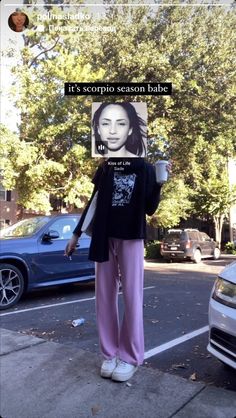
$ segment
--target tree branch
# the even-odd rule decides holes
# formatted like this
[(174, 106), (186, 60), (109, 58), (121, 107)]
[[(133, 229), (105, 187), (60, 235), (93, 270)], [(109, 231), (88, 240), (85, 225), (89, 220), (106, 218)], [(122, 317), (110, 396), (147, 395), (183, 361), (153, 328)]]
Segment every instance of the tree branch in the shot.
[(46, 49), (40, 52), (31, 62), (29, 66), (29, 68), (35, 63), (39, 56), (48, 52), (52, 50), (57, 44), (59, 40), (59, 37), (58, 37), (54, 45), (48, 49)]

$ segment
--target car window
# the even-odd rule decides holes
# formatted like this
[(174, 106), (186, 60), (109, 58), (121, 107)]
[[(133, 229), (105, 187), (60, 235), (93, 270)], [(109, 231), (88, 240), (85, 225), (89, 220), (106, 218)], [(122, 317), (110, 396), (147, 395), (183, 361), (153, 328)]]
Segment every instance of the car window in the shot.
[(63, 218), (60, 218), (55, 220), (50, 226), (49, 231), (54, 231), (58, 232), (59, 236), (58, 240), (59, 239), (70, 239), (76, 226), (78, 222), (78, 217), (68, 217)]
[(197, 231), (191, 231), (190, 233), (189, 231), (189, 236), (190, 240), (196, 240), (196, 242), (199, 238), (198, 239), (198, 235)]
[(166, 237), (165, 235), (164, 241), (183, 240), (187, 239), (186, 238), (185, 233), (182, 231), (172, 231), (168, 233), (167, 233)]
[(31, 218), (20, 221), (13, 225), (3, 230), (1, 234), (1, 237), (25, 237), (30, 236), (34, 234), (43, 226), (48, 222), (49, 218), (47, 217), (34, 217), (36, 218)]
[(200, 233), (201, 239), (203, 241), (211, 241), (211, 238), (205, 233)]

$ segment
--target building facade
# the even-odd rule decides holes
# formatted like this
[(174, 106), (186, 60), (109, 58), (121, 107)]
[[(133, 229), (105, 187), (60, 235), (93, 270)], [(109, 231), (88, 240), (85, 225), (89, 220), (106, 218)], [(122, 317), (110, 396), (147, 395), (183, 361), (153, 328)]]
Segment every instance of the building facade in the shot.
[(16, 222), (17, 220), (18, 209), (17, 200), (17, 193), (14, 191), (5, 190), (0, 179), (0, 229), (1, 229)]

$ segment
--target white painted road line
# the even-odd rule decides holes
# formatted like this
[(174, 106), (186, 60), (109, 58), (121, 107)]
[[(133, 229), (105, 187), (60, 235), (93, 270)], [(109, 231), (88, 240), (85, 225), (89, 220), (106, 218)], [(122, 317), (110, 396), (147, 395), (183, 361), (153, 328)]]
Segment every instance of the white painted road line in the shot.
[(45, 309), (60, 306), (75, 303), (83, 302), (93, 300), (95, 299), (95, 295), (94, 297), (90, 298), (76, 300), (64, 302), (52, 304), (50, 305), (44, 305), (31, 308), (27, 309), (17, 310), (18, 311), (7, 312), (0, 315), (0, 318), (4, 316), (12, 315), (20, 313), (31, 312), (31, 311)]
[(175, 346), (180, 344), (191, 339), (208, 331), (209, 330), (209, 326), (205, 326), (197, 330), (191, 332), (175, 339), (149, 350), (145, 352), (144, 358), (147, 359), (155, 355), (163, 352), (174, 347)]
[[(75, 300), (64, 302), (47, 305), (44, 305), (31, 308), (8, 312), (1, 314), (0, 313), (0, 318), (5, 316), (12, 315), (20, 313), (30, 312), (31, 311), (45, 309), (60, 306), (77, 303), (85, 302), (93, 300), (95, 300), (95, 295), (94, 297), (82, 299)], [(146, 287), (142, 290), (147, 290), (155, 288), (155, 286), (148, 286), (150, 287)], [(122, 294), (122, 292), (119, 292), (119, 294)]]

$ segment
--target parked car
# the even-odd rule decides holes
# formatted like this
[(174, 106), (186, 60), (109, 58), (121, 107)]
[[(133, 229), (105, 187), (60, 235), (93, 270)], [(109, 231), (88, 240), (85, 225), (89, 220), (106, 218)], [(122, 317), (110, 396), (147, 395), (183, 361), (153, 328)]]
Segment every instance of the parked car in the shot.
[(17, 303), (24, 292), (37, 288), (89, 280), (94, 279), (94, 263), (88, 260), (88, 254), (90, 243), (90, 237), (84, 234), (80, 238), (78, 247), (71, 258), (64, 255), (65, 248), (79, 219), (79, 215), (70, 215), (49, 216), (39, 216), (32, 218), (23, 220), (3, 230), (0, 239), (0, 309), (6, 309), (11, 307)]
[(211, 294), (209, 305), (209, 342), (207, 347), (208, 351), (224, 363), (236, 369), (236, 262), (233, 262), (226, 267), (219, 275), (214, 284)]
[(180, 260), (187, 259), (193, 260), (195, 263), (199, 263), (203, 258), (210, 258), (219, 259), (220, 255), (220, 250), (218, 244), (211, 238), (207, 234), (196, 229), (170, 229), (167, 234), (164, 238), (161, 244), (161, 254), (164, 258), (169, 260), (178, 259)]

